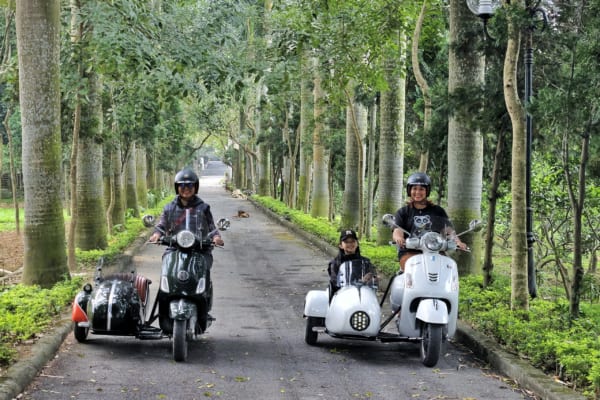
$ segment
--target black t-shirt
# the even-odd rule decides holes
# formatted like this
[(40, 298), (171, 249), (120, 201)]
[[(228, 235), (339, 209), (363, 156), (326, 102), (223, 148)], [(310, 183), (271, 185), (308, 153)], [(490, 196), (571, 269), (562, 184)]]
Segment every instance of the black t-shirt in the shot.
[[(395, 215), (395, 221), (397, 225), (414, 235), (414, 234), (418, 234), (418, 229), (425, 225), (430, 224), (428, 231), (429, 230), (440, 232), (446, 227), (451, 226), (448, 216), (445, 210), (440, 206), (432, 204), (428, 204), (425, 208), (419, 209), (410, 205), (406, 205), (398, 210)], [(408, 236), (406, 233), (404, 237)]]

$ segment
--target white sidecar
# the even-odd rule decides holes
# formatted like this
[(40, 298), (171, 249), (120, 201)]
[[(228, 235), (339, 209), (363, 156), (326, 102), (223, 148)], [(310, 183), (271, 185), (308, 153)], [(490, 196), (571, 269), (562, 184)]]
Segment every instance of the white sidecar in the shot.
[(371, 281), (367, 284), (362, 281), (364, 271), (360, 271), (360, 266), (351, 262), (346, 262), (341, 265), (338, 277), (338, 283), (339, 289), (331, 296), (331, 287), (324, 290), (310, 290), (305, 299), (304, 315), (306, 322), (305, 342), (312, 345), (316, 344), (319, 332), (324, 332), (333, 337), (355, 339), (365, 339), (376, 340), (379, 333), (381, 322), (381, 308), (376, 294), (377, 288)]

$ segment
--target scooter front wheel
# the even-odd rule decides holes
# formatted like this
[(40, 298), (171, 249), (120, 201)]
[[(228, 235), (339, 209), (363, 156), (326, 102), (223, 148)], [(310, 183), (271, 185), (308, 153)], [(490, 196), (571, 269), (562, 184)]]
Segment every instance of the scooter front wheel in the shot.
[(186, 361), (187, 357), (188, 349), (188, 344), (186, 335), (187, 320), (173, 320), (173, 357), (176, 362)]
[(442, 325), (425, 323), (422, 329), (421, 354), (421, 359), (423, 364), (428, 367), (432, 367), (436, 365), (440, 356), (442, 344)]

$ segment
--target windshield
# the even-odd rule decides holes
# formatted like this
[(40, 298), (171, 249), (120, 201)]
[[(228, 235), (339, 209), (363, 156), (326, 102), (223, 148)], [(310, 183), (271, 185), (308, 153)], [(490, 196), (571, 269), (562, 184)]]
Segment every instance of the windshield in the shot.
[(367, 263), (361, 259), (357, 259), (345, 261), (341, 264), (337, 277), (337, 281), (338, 287), (349, 286), (357, 284), (365, 284), (372, 286), (374, 281), (371, 279), (366, 282), (362, 279), (369, 273), (375, 274), (375, 270), (371, 263)]
[(424, 234), (431, 231), (439, 233), (445, 236), (455, 231), (451, 222), (447, 217), (432, 215), (424, 215), (416, 213), (412, 215), (412, 219), (409, 218), (407, 226), (400, 226), (409, 232), (411, 237), (420, 237)]

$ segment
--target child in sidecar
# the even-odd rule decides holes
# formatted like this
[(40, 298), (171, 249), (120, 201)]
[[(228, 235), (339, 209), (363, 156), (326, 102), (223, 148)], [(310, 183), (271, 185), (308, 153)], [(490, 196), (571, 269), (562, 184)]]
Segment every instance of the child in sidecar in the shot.
[(352, 271), (351, 280), (356, 281), (361, 280), (363, 284), (376, 285), (377, 279), (375, 267), (368, 258), (361, 256), (357, 234), (354, 230), (341, 230), (339, 245), (339, 254), (328, 263), (328, 272), (330, 279), (330, 300), (336, 291), (340, 288), (339, 275), (340, 266), (346, 261), (360, 260), (362, 268)]

